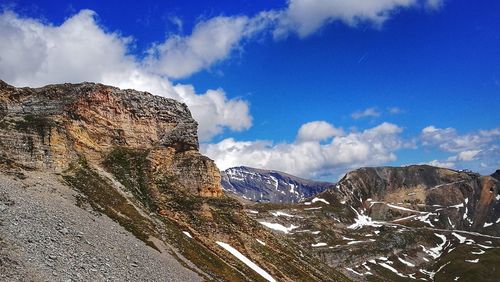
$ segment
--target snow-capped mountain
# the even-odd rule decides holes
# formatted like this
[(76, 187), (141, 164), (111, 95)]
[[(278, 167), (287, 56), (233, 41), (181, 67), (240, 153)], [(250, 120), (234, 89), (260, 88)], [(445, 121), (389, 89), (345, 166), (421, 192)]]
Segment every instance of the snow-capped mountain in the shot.
[(325, 182), (321, 182), (304, 179), (282, 172), (269, 170), (265, 170), (241, 166), (227, 169), (221, 173), (223, 190), (230, 191), (252, 201), (264, 202), (287, 203), (293, 203), (298, 202), (302, 199), (310, 197), (319, 193), (334, 185), (333, 183)]

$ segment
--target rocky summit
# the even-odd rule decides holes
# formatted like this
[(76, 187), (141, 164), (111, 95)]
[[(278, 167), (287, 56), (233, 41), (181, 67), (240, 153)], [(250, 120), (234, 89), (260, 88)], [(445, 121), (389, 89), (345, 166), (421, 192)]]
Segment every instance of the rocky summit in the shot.
[(225, 190), (239, 195), (248, 200), (260, 202), (287, 203), (294, 203), (317, 194), (334, 185), (334, 183), (314, 181), (301, 178), (282, 172), (270, 170), (265, 170), (241, 166), (227, 169), (221, 173), (222, 177), (222, 186)]

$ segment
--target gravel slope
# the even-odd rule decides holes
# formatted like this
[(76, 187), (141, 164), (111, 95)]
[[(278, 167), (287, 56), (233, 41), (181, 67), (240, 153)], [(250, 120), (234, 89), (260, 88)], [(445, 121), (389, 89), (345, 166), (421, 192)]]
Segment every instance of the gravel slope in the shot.
[(20, 179), (0, 173), (0, 281), (202, 281), (201, 277), (183, 266), (171, 255), (165, 252), (161, 253), (147, 246), (107, 216), (76, 206), (76, 192), (61, 184), (56, 175), (36, 172), (30, 172), (27, 179)]

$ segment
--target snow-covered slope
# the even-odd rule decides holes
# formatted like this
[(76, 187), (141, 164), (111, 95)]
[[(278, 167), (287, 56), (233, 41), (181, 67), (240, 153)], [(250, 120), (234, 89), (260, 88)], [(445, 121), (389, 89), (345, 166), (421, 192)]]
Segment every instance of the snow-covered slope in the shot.
[(242, 166), (227, 169), (221, 173), (223, 189), (237, 194), (249, 200), (261, 202), (290, 203), (294, 203), (317, 194), (334, 185), (333, 183), (325, 182), (320, 182), (304, 179), (281, 172), (276, 171), (251, 168)]

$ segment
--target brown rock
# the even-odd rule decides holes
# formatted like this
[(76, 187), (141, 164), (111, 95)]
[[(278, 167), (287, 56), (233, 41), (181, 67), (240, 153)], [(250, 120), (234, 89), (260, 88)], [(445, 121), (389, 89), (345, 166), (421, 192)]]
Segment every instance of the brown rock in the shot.
[(16, 88), (0, 81), (0, 151), (3, 156), (24, 166), (36, 169), (48, 169), (58, 172), (63, 171), (82, 157), (94, 165), (99, 165), (114, 148), (120, 147), (148, 151), (149, 171), (153, 173), (161, 172), (173, 176), (188, 190), (203, 196), (213, 197), (222, 195), (219, 171), (213, 161), (198, 152), (197, 123), (192, 117), (186, 105), (173, 100), (133, 90), (122, 90), (114, 87), (90, 83), (51, 85), (40, 88)]

